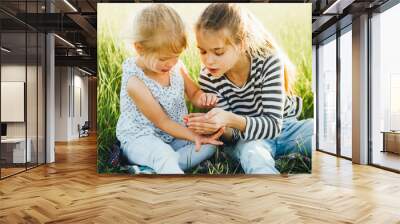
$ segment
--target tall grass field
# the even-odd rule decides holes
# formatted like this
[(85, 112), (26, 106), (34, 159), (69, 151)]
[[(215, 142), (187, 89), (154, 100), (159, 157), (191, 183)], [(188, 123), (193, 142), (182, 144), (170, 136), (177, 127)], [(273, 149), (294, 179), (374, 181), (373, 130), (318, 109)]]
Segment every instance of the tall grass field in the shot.
[[(132, 27), (130, 22), (137, 11), (147, 4), (114, 4), (98, 4), (98, 44), (98, 93), (97, 102), (98, 108), (97, 115), (98, 129), (97, 138), (98, 150), (97, 167), (99, 173), (109, 173), (124, 172), (118, 167), (113, 166), (108, 162), (113, 145), (116, 141), (115, 131), (120, 112), (119, 97), (121, 85), (122, 65), (123, 61), (134, 54), (129, 37)], [(273, 36), (282, 49), (296, 66), (297, 72), (295, 83), (295, 93), (303, 99), (303, 110), (299, 119), (313, 118), (313, 110), (312, 74), (311, 21), (311, 4), (277, 4), (253, 3), (243, 5), (260, 19)], [(187, 24), (190, 37), (190, 45), (180, 57), (186, 66), (192, 79), (197, 82), (201, 66), (198, 52), (193, 36), (192, 28), (195, 21), (207, 4), (191, 3), (171, 4), (178, 12)], [(239, 163), (230, 159), (223, 150), (218, 150), (216, 154), (209, 160), (203, 162), (198, 166), (186, 173), (199, 174), (233, 174), (244, 173)], [(283, 173), (311, 173), (311, 155), (305, 156), (298, 154), (289, 154), (276, 160), (276, 167)], [(190, 104), (186, 103), (190, 112), (199, 111)]]

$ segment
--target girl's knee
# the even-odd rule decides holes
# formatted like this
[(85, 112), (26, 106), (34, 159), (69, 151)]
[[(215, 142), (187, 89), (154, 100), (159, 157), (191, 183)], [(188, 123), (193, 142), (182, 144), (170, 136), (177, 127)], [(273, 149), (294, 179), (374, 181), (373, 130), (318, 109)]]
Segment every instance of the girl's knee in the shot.
[(254, 148), (262, 146), (261, 142), (257, 140), (252, 140), (254, 141), (239, 141), (236, 146), (236, 148), (240, 148), (241, 151), (244, 151), (254, 149)]
[(270, 151), (270, 147), (261, 140), (254, 140), (252, 141), (247, 141), (239, 142), (237, 146), (241, 152), (247, 152), (251, 153), (257, 151), (263, 151), (265, 150)]
[(271, 153), (267, 144), (263, 144), (259, 141), (252, 141), (245, 144), (242, 149), (239, 159), (242, 166), (245, 172), (249, 174), (274, 174), (279, 173), (275, 168), (275, 161)]
[(266, 143), (265, 145), (262, 141), (256, 140), (258, 141), (250, 141), (239, 143), (240, 145), (237, 146), (239, 151), (239, 156), (240, 160), (255, 160), (268, 157), (272, 157), (270, 154), (270, 149)]
[(157, 173), (162, 174), (183, 174), (183, 170), (180, 168), (179, 163), (179, 155), (175, 152), (171, 150), (164, 150), (164, 151), (157, 153), (156, 154), (152, 159), (150, 166), (151, 167), (156, 170)]

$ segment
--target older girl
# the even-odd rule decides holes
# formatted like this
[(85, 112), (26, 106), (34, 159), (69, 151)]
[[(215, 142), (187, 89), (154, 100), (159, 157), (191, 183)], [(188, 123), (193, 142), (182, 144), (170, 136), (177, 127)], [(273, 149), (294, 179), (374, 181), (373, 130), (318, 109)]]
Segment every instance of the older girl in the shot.
[(218, 108), (214, 108), (206, 114), (192, 114), (187, 117), (186, 121), (190, 129), (202, 134), (213, 133), (221, 127), (228, 127), (222, 137), (232, 143), (225, 147), (226, 151), (239, 160), (245, 172), (255, 174), (274, 174), (279, 173), (275, 166), (275, 157), (297, 151), (311, 157), (311, 137), (313, 133), (313, 120), (307, 120), (299, 121), (295, 118), (301, 113), (301, 99), (293, 95), (290, 76), (293, 72), (289, 62), (269, 36), (266, 30), (254, 16), (235, 4), (217, 3), (208, 6), (201, 15), (196, 25), (196, 38), (202, 62), (205, 66), (200, 75), (199, 81), (202, 89), (206, 92), (216, 94), (218, 98)]

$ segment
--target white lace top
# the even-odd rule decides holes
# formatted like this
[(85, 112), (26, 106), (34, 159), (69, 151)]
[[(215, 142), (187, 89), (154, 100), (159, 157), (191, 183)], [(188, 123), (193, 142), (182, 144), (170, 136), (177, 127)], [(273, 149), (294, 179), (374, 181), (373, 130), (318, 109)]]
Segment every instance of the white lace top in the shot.
[(183, 125), (183, 116), (187, 114), (188, 112), (185, 102), (184, 93), (184, 82), (183, 78), (179, 73), (178, 66), (175, 66), (170, 73), (170, 85), (166, 87), (162, 86), (154, 80), (147, 77), (144, 73), (142, 69), (138, 67), (134, 57), (125, 60), (122, 66), (123, 71), (121, 83), (120, 100), (120, 115), (116, 129), (116, 134), (119, 141), (123, 144), (130, 139), (134, 139), (141, 136), (153, 134), (159, 137), (164, 141), (168, 143), (174, 139), (173, 137), (159, 129), (140, 112), (132, 99), (127, 92), (127, 84), (130, 77), (134, 76), (141, 80), (145, 84), (152, 94), (154, 98), (158, 101), (166, 114), (174, 121)]

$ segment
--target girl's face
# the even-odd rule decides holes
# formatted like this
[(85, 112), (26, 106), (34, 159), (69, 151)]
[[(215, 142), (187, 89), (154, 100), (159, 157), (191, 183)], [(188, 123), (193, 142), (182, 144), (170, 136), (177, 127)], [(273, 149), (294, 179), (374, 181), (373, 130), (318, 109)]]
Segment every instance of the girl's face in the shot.
[(143, 60), (146, 67), (150, 70), (156, 73), (160, 73), (162, 74), (167, 73), (175, 66), (179, 59), (180, 54), (166, 53), (156, 53), (144, 56), (144, 60)]
[(237, 45), (228, 44), (226, 40), (227, 34), (226, 30), (214, 31), (205, 30), (201, 30), (196, 33), (197, 45), (200, 52), (201, 61), (205, 66), (208, 70), (211, 75), (214, 76), (219, 77), (223, 75), (232, 68), (237, 62), (241, 54), (240, 47)]
[(179, 59), (180, 53), (174, 53), (164, 49), (165, 50), (161, 50), (158, 52), (146, 52), (143, 48), (141, 44), (135, 43), (134, 46), (139, 55), (141, 61), (146, 68), (147, 69), (153, 72), (158, 74), (158, 73), (162, 74), (167, 73), (175, 66)]

